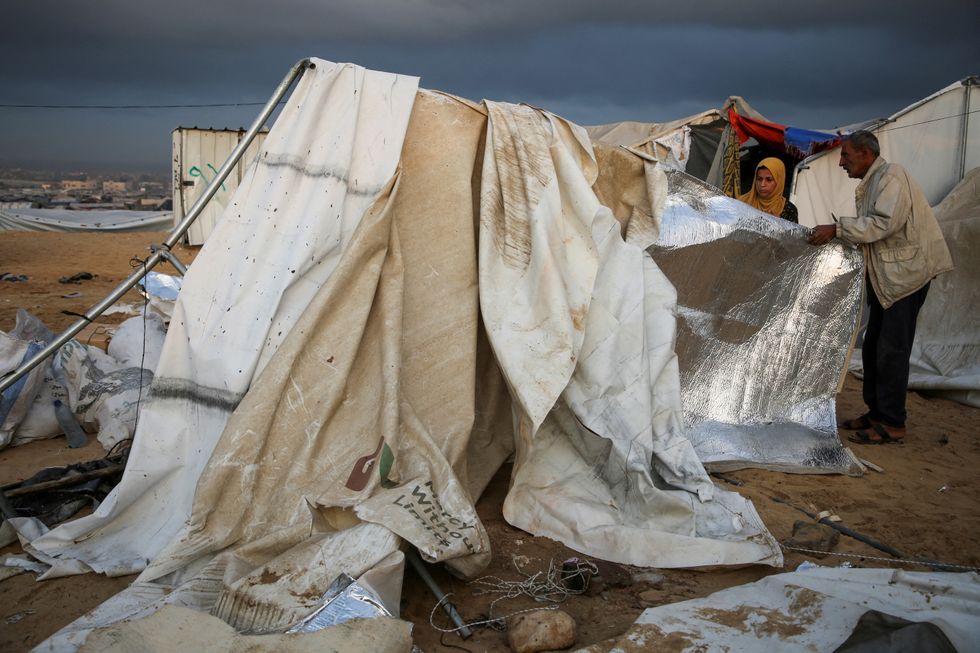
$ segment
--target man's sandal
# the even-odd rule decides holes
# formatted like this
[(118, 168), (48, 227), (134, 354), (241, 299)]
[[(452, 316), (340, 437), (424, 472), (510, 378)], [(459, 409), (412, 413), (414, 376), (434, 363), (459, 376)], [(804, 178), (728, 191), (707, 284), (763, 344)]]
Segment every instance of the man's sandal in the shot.
[(851, 442), (859, 444), (877, 445), (884, 444), (902, 443), (905, 435), (905, 428), (888, 427), (880, 423), (872, 423), (871, 428), (856, 431), (853, 435), (848, 438)]
[(844, 420), (838, 423), (839, 428), (847, 430), (864, 430), (873, 428), (873, 424), (868, 414), (865, 414), (855, 418)]

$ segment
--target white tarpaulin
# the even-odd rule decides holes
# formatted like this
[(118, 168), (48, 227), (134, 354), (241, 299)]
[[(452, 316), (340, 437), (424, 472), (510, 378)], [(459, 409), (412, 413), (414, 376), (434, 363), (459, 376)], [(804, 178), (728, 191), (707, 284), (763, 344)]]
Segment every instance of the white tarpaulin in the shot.
[(154, 231), (165, 232), (171, 230), (173, 223), (173, 216), (172, 212), (150, 211), (106, 210), (33, 209), (0, 209), (0, 231), (42, 231), (65, 232), (92, 231), (127, 232), (140, 231)]
[[(980, 576), (974, 573), (909, 572), (899, 570), (814, 567), (806, 570), (771, 576), (757, 582), (720, 591), (704, 598), (659, 606), (645, 610), (630, 629), (620, 638), (587, 648), (590, 653), (621, 651), (675, 651), (679, 653), (732, 653), (764, 651), (803, 653), (831, 653), (847, 640), (865, 613), (872, 610), (912, 622), (934, 624), (959, 652), (977, 651), (977, 636), (980, 631)], [(887, 650), (936, 650), (932, 648), (888, 648)], [(856, 648), (848, 650), (884, 650)]]
[[(870, 129), (878, 137), (882, 155), (888, 162), (901, 164), (921, 186), (929, 203), (935, 205), (944, 198), (963, 177), (966, 172), (980, 165), (980, 89), (976, 88), (979, 78), (971, 77), (955, 83), (900, 111)], [(839, 165), (839, 146), (808, 158), (798, 165), (790, 199), (799, 209), (799, 224), (810, 227), (832, 222), (831, 215), (854, 215), (854, 191), (860, 180), (849, 179)]]
[(54, 558), (64, 557), (105, 574), (120, 575), (142, 570), (188, 519), (195, 485), (227, 421), (251, 383), (336, 266), (364, 212), (383, 191), (397, 168), (402, 142), (418, 79), (373, 72), (354, 66), (319, 62), (314, 74), (305, 74), (266, 140), (261, 158), (232, 200), (229, 209), (185, 277), (149, 401), (144, 405), (130, 461), (120, 484), (94, 514), (59, 527), (33, 543), (35, 548)]

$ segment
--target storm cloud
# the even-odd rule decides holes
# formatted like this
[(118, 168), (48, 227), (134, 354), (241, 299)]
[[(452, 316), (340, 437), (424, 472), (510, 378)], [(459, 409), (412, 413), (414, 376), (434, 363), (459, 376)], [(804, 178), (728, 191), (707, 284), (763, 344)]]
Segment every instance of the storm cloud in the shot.
[[(784, 1), (594, 2), (547, 0), (480, 2), (366, 0), (343, 3), (311, 0), (153, 3), (113, 0), (90, 3), (67, 3), (44, 0), (5, 9), (10, 30), (0, 45), (2, 104), (140, 105), (263, 102), (292, 64), (306, 56), (357, 63), (371, 68), (420, 76), (422, 85), (469, 97), (532, 103), (585, 125), (622, 120), (662, 121), (720, 106), (729, 95), (741, 95), (770, 119), (803, 127), (828, 128), (887, 115), (963, 77), (980, 72), (980, 3), (970, 1), (789, 3)], [(0, 159), (134, 164), (168, 166), (170, 130), (179, 125), (234, 127), (250, 123), (259, 107), (199, 109), (72, 110), (3, 108), (0, 114)]]

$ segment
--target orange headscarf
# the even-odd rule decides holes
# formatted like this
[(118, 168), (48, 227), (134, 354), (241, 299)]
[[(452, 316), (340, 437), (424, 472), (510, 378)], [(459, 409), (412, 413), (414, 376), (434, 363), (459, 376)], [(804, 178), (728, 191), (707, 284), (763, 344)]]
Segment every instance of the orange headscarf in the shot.
[[(785, 206), (786, 201), (783, 195), (785, 184), (785, 167), (782, 161), (775, 157), (769, 157), (762, 160), (757, 164), (753, 178), (752, 189), (748, 192), (737, 197), (737, 199), (774, 216), (780, 216)], [(755, 179), (760, 168), (768, 169), (776, 182), (776, 188), (770, 199), (762, 199), (757, 193), (755, 185)]]

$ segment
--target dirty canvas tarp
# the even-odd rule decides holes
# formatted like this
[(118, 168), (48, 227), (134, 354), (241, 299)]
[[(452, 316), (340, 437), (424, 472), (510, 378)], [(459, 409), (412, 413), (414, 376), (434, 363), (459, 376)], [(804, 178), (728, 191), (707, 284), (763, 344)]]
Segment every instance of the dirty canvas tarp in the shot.
[(873, 611), (896, 618), (937, 628), (954, 648), (938, 648), (934, 637), (928, 644), (908, 647), (874, 647), (845, 649), (856, 651), (976, 651), (976, 636), (980, 629), (980, 576), (974, 573), (911, 572), (889, 569), (834, 567), (814, 567), (806, 570), (771, 576), (757, 582), (720, 591), (704, 598), (659, 606), (645, 610), (630, 629), (619, 638), (588, 647), (590, 653), (637, 650), (652, 651), (666, 650), (688, 653), (719, 653), (733, 651), (765, 651), (801, 653), (832, 653), (848, 639), (865, 613)]
[[(211, 565), (228, 564), (212, 611), (231, 623), (279, 627), (309, 611), (335, 570), (316, 563), (336, 556), (339, 536), (358, 534), (358, 572), (392, 553), (391, 531), (414, 544), (427, 559), (446, 561), (459, 575), (470, 576), (483, 569), (491, 551), (472, 503), (514, 446), (509, 404), (493, 360), (481, 357), (472, 180), (486, 120), (482, 111), (436, 93), (419, 92), (403, 151), (401, 171), (389, 194), (367, 212), (341, 262), (234, 413), (198, 485), (190, 524), (144, 572), (140, 581), (173, 582), (217, 553)], [(529, 190), (519, 166), (487, 156), (482, 167), (481, 189), (507, 188), (526, 197), (540, 191), (549, 199), (534, 207), (535, 241), (516, 242), (541, 257), (532, 267), (506, 272), (484, 247), (480, 259), (482, 303), (492, 345), (513, 395), (520, 398), (517, 421), (532, 428), (520, 439), (515, 482), (504, 513), (515, 524), (601, 558), (640, 563), (690, 566), (779, 560), (779, 552), (748, 502), (733, 494), (714, 490), (679, 427), (676, 369), (670, 348), (669, 285), (656, 276), (642, 249), (622, 242), (617, 221), (600, 207), (581, 168), (596, 165), (562, 120), (530, 108), (491, 104), (490, 112), (523, 121), (544, 140), (523, 138), (540, 167), (542, 186)], [(492, 190), (481, 194), (481, 229), (520, 217), (526, 205), (492, 197)], [(553, 323), (502, 335), (497, 328), (504, 296), (509, 298), (516, 321), (554, 315)], [(542, 239), (567, 245), (565, 265), (576, 265), (577, 278), (554, 264)], [(656, 451), (671, 482), (690, 489), (659, 490), (649, 467)], [(499, 128), (488, 131), (486, 151), (508, 150), (514, 134)], [(546, 356), (565, 344), (586, 351), (593, 363), (577, 366), (573, 357)], [(576, 411), (616, 449), (569, 424)], [(641, 273), (623, 295), (610, 280), (630, 271)], [(591, 305), (606, 318), (587, 335)], [(614, 314), (626, 324), (616, 338), (606, 333)], [(613, 390), (620, 371), (633, 375), (620, 395)], [(651, 288), (659, 303), (636, 313)], [(606, 402), (605, 414), (590, 415), (585, 407)], [(231, 564), (245, 550), (252, 565)], [(567, 384), (568, 398), (549, 411)], [(617, 348), (627, 361), (610, 366)], [(636, 411), (635, 423), (624, 423), (628, 408)], [(586, 378), (568, 383), (573, 369)], [(651, 380), (647, 356), (656, 362)], [(533, 384), (520, 370), (537, 375)], [(495, 172), (512, 175), (505, 183)]]
[[(642, 564), (694, 565), (780, 561), (779, 550), (746, 500), (712, 486), (679, 428), (679, 395), (670, 308), (674, 292), (639, 245), (624, 243), (616, 219), (600, 206), (590, 186), (596, 170), (589, 143), (564, 121), (528, 108), (492, 105), (501, 119), (526, 121), (536, 134), (525, 153), (539, 163), (531, 178), (495, 155), (515, 145), (514, 133), (495, 122), (484, 147), (495, 156), (479, 161), (487, 121), (483, 111), (436, 93), (419, 93), (401, 157), (401, 170), (371, 202), (331, 273), (253, 381), (216, 442), (188, 512), (177, 502), (167, 510), (150, 503), (104, 523), (126, 549), (109, 548), (102, 532), (63, 552), (90, 551), (94, 562), (109, 571), (139, 564), (121, 557), (157, 542), (126, 531), (169, 528), (191, 515), (177, 537), (148, 566), (138, 584), (157, 582), (181, 595), (208, 595), (198, 603), (239, 628), (281, 627), (309, 612), (344, 563), (352, 576), (396, 554), (400, 535), (431, 560), (444, 560), (464, 577), (482, 570), (491, 551), (472, 502), (514, 446), (509, 400), (479, 328), (473, 200), (481, 197), (480, 225), (520, 218), (528, 203), (504, 201), (500, 213), (490, 213), (486, 195), (474, 193), (474, 167), (480, 164), (477, 187), (498, 183), (490, 169), (506, 174), (508, 192), (532, 199), (535, 228), (536, 265), (483, 279), (481, 290), (518, 292), (527, 300), (540, 287), (541, 308), (567, 305), (575, 310), (522, 341), (493, 332), (493, 347), (520, 403), (516, 412), (522, 428), (514, 496), (508, 499), (507, 514), (534, 533), (553, 536), (592, 555)], [(522, 356), (532, 360), (535, 346), (554, 351), (568, 341), (574, 348), (566, 358), (543, 359), (543, 389), (529, 402), (518, 373)], [(192, 271), (235, 241), (234, 232), (210, 240), (187, 278), (178, 306), (191, 313), (195, 301), (212, 303), (215, 290), (202, 299)], [(579, 241), (562, 265), (577, 267), (567, 286), (553, 277), (564, 270), (546, 252), (573, 235)], [(573, 488), (582, 479), (585, 490), (556, 503), (550, 491)], [(180, 465), (172, 472), (192, 481), (196, 468), (168, 453)], [(487, 304), (497, 326), (503, 315), (499, 301)], [(621, 289), (612, 281), (624, 272), (635, 276)], [(277, 199), (269, 197), (261, 207), (275, 214)], [(185, 335), (174, 345), (173, 325), (166, 349), (184, 345)], [(49, 547), (61, 528), (38, 540)], [(151, 401), (162, 404), (168, 397), (156, 391)], [(597, 490), (616, 503), (596, 502)], [(608, 357), (622, 351), (622, 366)], [(248, 235), (267, 247), (265, 235)], [(307, 211), (320, 205), (312, 194)], [(206, 286), (240, 283), (234, 278)]]
[[(111, 500), (94, 516), (51, 532), (34, 545), (49, 557), (67, 556), (106, 573), (126, 573), (157, 557), (144, 581), (177, 571), (234, 544), (302, 529), (312, 520), (328, 531), (349, 525), (354, 512), (360, 520), (382, 523), (417, 546), (428, 559), (444, 560), (465, 576), (483, 567), (490, 550), (471, 504), (488, 477), (470, 479), (465, 457), (486, 454), (478, 467), (493, 471), (510, 451), (498, 438), (468, 440), (475, 419), (502, 421), (495, 413), (474, 417), (474, 394), (458, 392), (472, 386), (477, 357), (475, 258), (451, 236), (472, 242), (462, 226), (473, 222), (472, 172), (485, 119), (479, 116), (443, 168), (459, 175), (457, 198), (443, 174), (414, 183), (397, 176), (380, 192), (367, 175), (348, 175), (372, 190), (347, 194), (366, 208), (343, 211), (341, 218), (366, 215), (318, 293), (313, 280), (293, 286), (279, 279), (268, 288), (257, 281), (291, 277), (308, 253), (296, 247), (304, 239), (335, 242), (302, 220), (285, 241), (295, 246), (286, 254), (253, 232), (261, 224), (272, 235), (292, 221), (301, 204), (307, 214), (337, 200), (321, 194), (323, 179), (332, 180), (322, 163), (314, 167), (277, 152), (276, 142), (287, 142), (294, 148), (310, 139), (308, 111), (320, 117), (338, 109), (304, 106), (303, 97), (339, 74), (318, 66), (287, 106), (287, 112), (267, 139), (267, 151), (243, 188), (265, 187), (262, 178), (297, 175), (301, 183), (275, 185), (266, 196), (241, 198), (221, 223), (228, 232), (209, 243), (188, 275), (174, 320), (193, 338), (174, 336), (173, 325), (147, 411), (158, 429), (169, 412), (171, 433), (138, 437), (134, 460), (148, 459), (140, 474), (149, 480), (124, 482)], [(532, 472), (520, 468), (530, 450), (522, 447), (517, 467), (524, 478), (508, 501), (508, 516), (526, 528), (598, 556), (637, 564), (696, 565), (778, 561), (781, 556), (749, 504), (731, 493), (714, 490), (679, 427), (675, 361), (672, 352), (671, 289), (640, 248), (622, 242), (615, 219), (600, 210), (587, 175), (595, 176), (590, 144), (564, 122), (529, 109), (506, 112), (512, 119), (528, 113), (544, 136), (526, 153), (544, 166), (535, 180), (503, 161), (510, 193), (526, 194), (528, 180), (548, 189), (535, 236), (551, 242), (579, 232), (580, 248), (559, 269), (548, 264), (531, 268), (518, 282), (523, 287), (541, 287), (537, 312), (565, 303), (575, 311), (557, 331), (542, 328), (527, 341), (493, 338), (511, 393), (522, 398), (526, 379), (514, 376), (513, 359), (531, 360), (536, 346), (553, 349), (570, 336), (576, 357), (585, 342), (580, 379), (571, 384), (552, 421), (541, 421), (570, 380), (575, 358), (543, 362), (547, 385), (528, 419), (520, 418), (525, 439), (542, 427), (536, 438), (552, 446), (552, 452), (529, 457), (536, 462), (558, 454), (581, 459), (569, 478), (548, 480), (554, 489), (588, 476), (600, 462), (606, 468), (594, 481), (596, 489), (608, 483), (611, 506), (592, 497), (575, 496), (542, 521), (553, 499), (530, 489), (547, 478), (545, 468)], [(210, 444), (256, 372), (275, 356), (276, 360), (254, 383), (212, 454)], [(620, 395), (605, 391), (621, 382), (606, 359), (622, 347), (630, 377)], [(512, 291), (515, 278), (484, 276), (480, 287)], [(188, 491), (211, 453), (190, 514)], [(228, 588), (227, 609), (255, 599)], [(440, 134), (456, 117), (444, 115), (427, 129)], [(169, 534), (189, 523), (161, 557), (156, 555)], [(653, 475), (665, 475), (679, 489), (660, 491)], [(333, 119), (328, 137), (355, 132)], [(566, 283), (540, 283), (556, 273), (575, 272)], [(267, 343), (247, 334), (264, 334), (261, 324), (274, 319)], [(580, 419), (603, 436), (591, 436), (568, 421)], [(617, 288), (615, 274), (636, 275), (626, 289)], [(505, 206), (504, 219), (518, 219), (522, 205)], [(625, 323), (614, 338), (605, 334), (614, 319)], [(638, 410), (638, 423), (618, 424), (624, 414)], [(344, 220), (322, 220), (320, 228), (339, 229)], [(260, 324), (257, 330), (241, 324), (244, 312)], [(484, 168), (483, 188), (500, 182)], [(189, 412), (193, 423), (177, 422), (175, 411)], [(273, 305), (288, 309), (287, 318), (273, 318)], [(417, 156), (427, 164), (434, 154), (421, 146)], [(589, 317), (594, 290), (602, 310)], [(228, 279), (215, 279), (210, 270), (227, 270)], [(562, 446), (559, 435), (572, 436), (573, 448)], [(390, 552), (390, 543), (375, 550), (378, 559)], [(252, 251), (236, 244), (247, 238), (256, 244)], [(651, 455), (659, 454), (656, 473), (649, 469)], [(408, 169), (412, 154), (408, 147), (401, 164)], [(373, 139), (401, 143), (396, 134)], [(69, 544), (94, 527), (94, 536)], [(435, 297), (444, 297), (445, 306), (432, 308)], [(452, 322), (454, 311), (463, 311), (460, 324)], [(501, 142), (488, 137), (488, 152)]]

